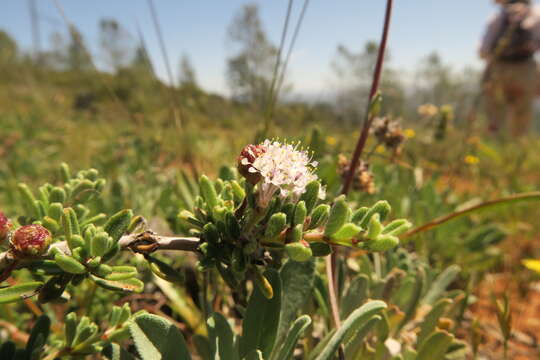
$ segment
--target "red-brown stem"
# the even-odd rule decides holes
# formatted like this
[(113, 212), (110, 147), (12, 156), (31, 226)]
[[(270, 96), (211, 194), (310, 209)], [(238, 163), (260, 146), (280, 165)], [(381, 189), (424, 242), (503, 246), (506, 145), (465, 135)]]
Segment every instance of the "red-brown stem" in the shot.
[(348, 173), (346, 177), (342, 191), (342, 194), (346, 194), (349, 192), (360, 157), (366, 144), (373, 117), (370, 117), (370, 106), (372, 101), (378, 90), (379, 86), (387, 43), (388, 36), (393, 5), (393, 0), (387, 0), (386, 12), (384, 26), (380, 45), (378, 51), (378, 57), (374, 71), (372, 84), (364, 120), (362, 130), (354, 151)]
[[(391, 18), (393, 5), (393, 0), (387, 0), (386, 10), (383, 30), (380, 43), (376, 65), (374, 70), (373, 79), (365, 114), (362, 130), (355, 148), (347, 176), (346, 176), (342, 190), (342, 194), (348, 194), (362, 153), (365, 147), (372, 121), (370, 114), (371, 103), (377, 92), (379, 87), (382, 70), (389, 32)], [(335, 246), (332, 254), (327, 258), (326, 262), (328, 282), (328, 287), (333, 320), (336, 328), (340, 328), (339, 307), (336, 292), (337, 281), (335, 268), (336, 264), (336, 250)], [(339, 356), (343, 359), (343, 348), (340, 347)]]

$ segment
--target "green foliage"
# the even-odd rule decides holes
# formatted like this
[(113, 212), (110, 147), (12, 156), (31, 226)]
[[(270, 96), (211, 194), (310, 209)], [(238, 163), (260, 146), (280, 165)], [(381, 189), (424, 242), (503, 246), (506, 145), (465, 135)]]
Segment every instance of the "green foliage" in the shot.
[(134, 317), (129, 324), (129, 331), (139, 354), (143, 360), (158, 359), (172, 359), (187, 360), (191, 359), (183, 337), (181, 333), (176, 327), (166, 320), (160, 317), (149, 314), (141, 314)]

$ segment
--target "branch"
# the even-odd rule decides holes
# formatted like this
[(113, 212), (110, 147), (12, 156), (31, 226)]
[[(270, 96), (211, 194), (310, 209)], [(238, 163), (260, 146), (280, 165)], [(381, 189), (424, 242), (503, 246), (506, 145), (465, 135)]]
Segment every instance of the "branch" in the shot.
[[(118, 243), (123, 251), (129, 250), (136, 253), (147, 254), (160, 250), (169, 250), (182, 251), (197, 252), (201, 241), (198, 237), (162, 236), (148, 230), (140, 233), (129, 234), (122, 236)], [(10, 250), (0, 253), (0, 271), (6, 269), (17, 261), (15, 268), (21, 268), (25, 266), (25, 261), (20, 261), (14, 257)], [(51, 258), (55, 248), (64, 253), (70, 255), (71, 252), (66, 241), (60, 241), (52, 244), (46, 254), (42, 255), (42, 259)], [(32, 261), (37, 259), (28, 259)]]

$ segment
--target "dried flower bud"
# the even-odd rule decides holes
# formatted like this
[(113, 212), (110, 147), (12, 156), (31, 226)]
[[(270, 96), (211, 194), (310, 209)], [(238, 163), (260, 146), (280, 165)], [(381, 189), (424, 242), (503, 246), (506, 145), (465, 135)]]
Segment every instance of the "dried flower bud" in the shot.
[(23, 258), (26, 257), (35, 257), (44, 254), (47, 250), (51, 242), (52, 238), (50, 233), (47, 229), (40, 225), (34, 224), (23, 226), (15, 230), (10, 242), (10, 249), (15, 256)]
[[(360, 161), (355, 173), (354, 180), (352, 185), (354, 189), (364, 192), (368, 194), (374, 194), (376, 190), (373, 172), (370, 171), (368, 162)], [(350, 162), (345, 155), (339, 153), (338, 158), (338, 165), (337, 163), (338, 171), (344, 179), (349, 171)]]
[(380, 143), (384, 144), (385, 147), (392, 150), (397, 153), (401, 144), (402, 144), (405, 139), (405, 136), (398, 120), (392, 120), (387, 117), (381, 118), (375, 118), (372, 128), (372, 132)]
[(0, 212), (0, 243), (4, 241), (8, 236), (12, 228), (12, 224), (9, 219), (5, 216), (3, 212)]
[(249, 169), (253, 169), (253, 162), (266, 151), (265, 147), (261, 145), (255, 145), (251, 144), (244, 147), (241, 152), (238, 158), (238, 170), (241, 175), (245, 177), (247, 181), (254, 185), (258, 183), (261, 180), (262, 176), (259, 172), (251, 170)]

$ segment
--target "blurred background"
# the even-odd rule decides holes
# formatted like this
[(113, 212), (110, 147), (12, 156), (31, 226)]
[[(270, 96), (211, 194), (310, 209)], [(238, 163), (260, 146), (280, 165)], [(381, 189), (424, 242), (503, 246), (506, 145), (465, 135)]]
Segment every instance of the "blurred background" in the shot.
[[(190, 205), (184, 191), (202, 171), (215, 177), (221, 164), (232, 165), (244, 145), (268, 136), (304, 141), (320, 162), (319, 174), (332, 194), (338, 192), (342, 180), (338, 170), (354, 148), (365, 112), (385, 9), (385, 1), (211, 1), (135, 0), (104, 1), (21, 0), (0, 2), (0, 206), (9, 216), (18, 213), (16, 183), (23, 181), (34, 184), (57, 181), (56, 169), (63, 160), (76, 170), (94, 166), (109, 180), (100, 208), (105, 213), (128, 207), (150, 219), (157, 232), (174, 232), (178, 208)], [(381, 115), (400, 124), (398, 129), (405, 142), (399, 147), (386, 147), (375, 137), (370, 137), (365, 160), (369, 161), (370, 181), (353, 196), (358, 205), (383, 198), (391, 201), (398, 217), (406, 217), (417, 225), (478, 202), (540, 189), (538, 115), (524, 136), (513, 138), (504, 131), (496, 136), (488, 133), (481, 88), (485, 65), (478, 55), (479, 44), (489, 17), (499, 10), (495, 3), (487, 0), (417, 1), (396, 0), (381, 85), (383, 99)], [(540, 259), (538, 208), (535, 202), (489, 213), (477, 214), (440, 227), (408, 244), (422, 258), (441, 267), (455, 263), (461, 265), (480, 299), (474, 311), (481, 321), (495, 321), (490, 293), (510, 293), (515, 310), (514, 327), (524, 334), (540, 334), (538, 275), (522, 266), (522, 259)], [(495, 335), (485, 340), (495, 354), (500, 344)], [(515, 353), (538, 350), (529, 342)]]

